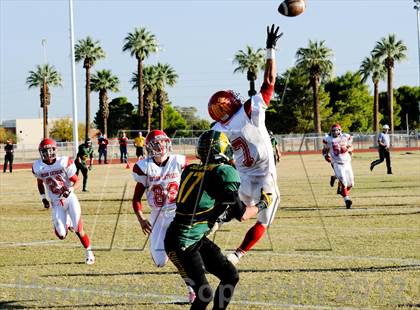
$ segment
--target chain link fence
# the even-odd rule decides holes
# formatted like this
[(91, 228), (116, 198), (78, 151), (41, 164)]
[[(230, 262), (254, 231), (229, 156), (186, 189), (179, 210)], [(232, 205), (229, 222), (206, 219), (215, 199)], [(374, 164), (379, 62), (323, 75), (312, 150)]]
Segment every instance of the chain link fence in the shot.
[[(297, 152), (320, 151), (323, 146), (322, 140), (326, 135), (306, 134), (288, 134), (286, 135), (275, 135), (281, 152), (283, 153), (292, 152)], [(420, 131), (413, 131), (408, 134), (404, 132), (399, 133), (397, 132), (391, 135), (392, 147), (397, 148), (411, 148), (420, 147)], [(28, 144), (16, 144), (14, 150), (14, 162), (31, 162), (40, 158), (38, 150), (38, 145)], [(195, 149), (198, 139), (197, 137), (173, 137), (172, 142), (173, 152), (190, 156), (195, 156)], [(353, 137), (354, 150), (371, 149), (377, 148), (377, 135), (373, 133), (351, 133)], [(118, 139), (109, 139), (108, 152), (108, 159), (120, 159), (120, 153)], [(73, 142), (57, 142), (57, 151), (60, 156), (73, 156)], [(129, 140), (128, 149), (129, 158), (135, 157), (135, 148), (133, 144), (133, 140)], [(98, 155), (96, 142), (93, 139), (94, 153), (95, 160)], [(0, 144), (0, 154), (2, 160), (4, 157), (4, 144)]]

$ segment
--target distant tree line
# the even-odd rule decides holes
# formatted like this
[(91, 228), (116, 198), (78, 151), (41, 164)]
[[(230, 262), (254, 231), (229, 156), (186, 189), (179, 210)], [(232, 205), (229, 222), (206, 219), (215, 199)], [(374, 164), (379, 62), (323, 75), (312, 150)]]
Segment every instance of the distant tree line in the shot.
[[(394, 33), (377, 41), (369, 56), (362, 60), (359, 72), (349, 72), (337, 77), (333, 76), (333, 51), (326, 46), (325, 41), (309, 41), (309, 46), (297, 49), (295, 65), (278, 76), (275, 87), (275, 96), (267, 113), (267, 123), (269, 128), (277, 133), (302, 132), (313, 132), (320, 133), (327, 130), (333, 122), (340, 122), (344, 130), (357, 131), (379, 131), (379, 122), (390, 124), (391, 132), (395, 129), (406, 129), (406, 114), (409, 128), (419, 128), (419, 115), (420, 87), (404, 86), (394, 90), (393, 85), (395, 63), (405, 60), (407, 48), (404, 43), (396, 38)], [(91, 70), (99, 60), (105, 58), (106, 54), (99, 42), (89, 36), (78, 41), (75, 46), (75, 62), (82, 62), (85, 70), (85, 79), (86, 117), (84, 129), (84, 138), (88, 137), (91, 124), (90, 115), (90, 91), (98, 92), (99, 107), (93, 122), (97, 129), (111, 137), (123, 129), (137, 129), (147, 131), (156, 128), (180, 135), (189, 135), (193, 132), (197, 133), (210, 127), (209, 122), (196, 116), (197, 108), (173, 106), (166, 90), (166, 86), (175, 86), (179, 76), (169, 64), (144, 65), (145, 60), (159, 49), (159, 45), (154, 34), (140, 26), (125, 36), (121, 51), (128, 52), (136, 59), (136, 68), (130, 79), (132, 89), (137, 91), (138, 99), (136, 104), (131, 103), (123, 96), (111, 99), (109, 93), (119, 93), (119, 78), (113, 74), (111, 70), (99, 70), (92, 74)], [(44, 136), (48, 136), (48, 107), (51, 102), (50, 87), (62, 85), (62, 77), (52, 64), (37, 65), (36, 71), (30, 71), (26, 81), (29, 88), (36, 87), (40, 89), (40, 101), (44, 117)], [(264, 67), (264, 50), (260, 48), (254, 50), (250, 45), (243, 50), (239, 50), (234, 56), (234, 73), (245, 73), (250, 86), (249, 95), (255, 92), (255, 82), (257, 75)], [(386, 79), (387, 91), (383, 93), (378, 92), (378, 82)], [(372, 81), (374, 92), (372, 97), (366, 83), (369, 77)], [(60, 131), (55, 128), (55, 135)]]

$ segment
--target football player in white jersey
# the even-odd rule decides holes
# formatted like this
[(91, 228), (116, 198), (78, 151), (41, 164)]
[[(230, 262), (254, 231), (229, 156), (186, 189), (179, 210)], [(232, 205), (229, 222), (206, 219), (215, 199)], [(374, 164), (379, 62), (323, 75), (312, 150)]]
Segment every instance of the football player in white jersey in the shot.
[[(152, 130), (146, 137), (145, 144), (148, 156), (138, 161), (133, 167), (133, 179), (137, 181), (132, 201), (132, 205), (142, 230), (144, 234), (150, 234), (150, 248), (152, 259), (157, 267), (164, 267), (168, 261), (164, 246), (164, 240), (167, 229), (175, 216), (176, 206), (176, 201), (182, 169), (186, 166), (187, 162), (185, 155), (171, 154), (171, 140), (162, 130)], [(151, 209), (150, 222), (143, 213), (143, 207), (140, 200), (145, 192), (148, 204)], [(195, 294), (192, 288), (188, 285), (189, 301), (194, 302)]]
[[(76, 233), (86, 251), (86, 264), (94, 264), (95, 259), (88, 236), (84, 231), (82, 221), (80, 204), (74, 192), (79, 187), (80, 182), (76, 174), (76, 168), (71, 158), (67, 156), (56, 157), (56, 144), (54, 140), (46, 138), (42, 140), (39, 146), (39, 151), (41, 159), (35, 161), (32, 167), (32, 171), (37, 180), (37, 185), (44, 207), (49, 209), (52, 204), (52, 217), (55, 233), (59, 239), (63, 240), (67, 235), (69, 229)], [(49, 201), (46, 197), (44, 183), (47, 189)]]
[(339, 181), (339, 188), (338, 193), (342, 195), (347, 209), (350, 209), (352, 205), (349, 195), (351, 189), (354, 185), (354, 177), (351, 162), (351, 155), (353, 150), (352, 141), (352, 136), (348, 134), (342, 133), (341, 126), (338, 124), (333, 124), (330, 129), (330, 134), (323, 139), (324, 146), (322, 152), (322, 153), (326, 161), (332, 164), (336, 177)]
[(208, 104), (209, 115), (217, 122), (211, 129), (224, 132), (228, 137), (233, 149), (236, 167), (239, 173), (241, 182), (239, 193), (240, 199), (247, 205), (255, 205), (259, 201), (262, 190), (273, 198), (270, 206), (259, 213), (256, 224), (249, 229), (242, 243), (234, 253), (228, 254), (227, 258), (234, 264), (261, 239), (267, 228), (273, 222), (280, 198), (277, 182), (276, 170), (269, 133), (265, 125), (265, 112), (268, 107), (273, 93), (276, 76), (275, 50), (276, 42), (282, 35), (279, 31), (279, 27), (272, 26), (267, 28), (267, 39), (266, 43), (267, 53), (263, 83), (260, 92), (254, 95), (244, 103), (233, 91), (219, 91), (212, 95)]

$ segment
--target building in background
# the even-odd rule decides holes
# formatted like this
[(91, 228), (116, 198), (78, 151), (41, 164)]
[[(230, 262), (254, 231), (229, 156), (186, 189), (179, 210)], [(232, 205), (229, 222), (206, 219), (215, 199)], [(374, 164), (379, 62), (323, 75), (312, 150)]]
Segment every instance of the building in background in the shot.
[(34, 144), (38, 145), (43, 136), (43, 126), (42, 119), (40, 118), (38, 119), (22, 119), (6, 120), (2, 122), (1, 127), (2, 127), (13, 132), (16, 136), (17, 141), (14, 143), (30, 145)]

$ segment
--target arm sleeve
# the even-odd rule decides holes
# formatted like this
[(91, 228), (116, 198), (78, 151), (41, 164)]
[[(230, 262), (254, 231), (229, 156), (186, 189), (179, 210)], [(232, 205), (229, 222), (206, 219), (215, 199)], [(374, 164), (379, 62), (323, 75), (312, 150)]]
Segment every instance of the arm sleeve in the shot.
[(267, 83), (263, 83), (260, 91), (264, 102), (267, 106), (268, 107), (274, 91), (274, 85), (271, 85)]
[(65, 169), (67, 176), (69, 179), (73, 177), (76, 173), (77, 170), (75, 165), (71, 157), (68, 157), (67, 163)]

